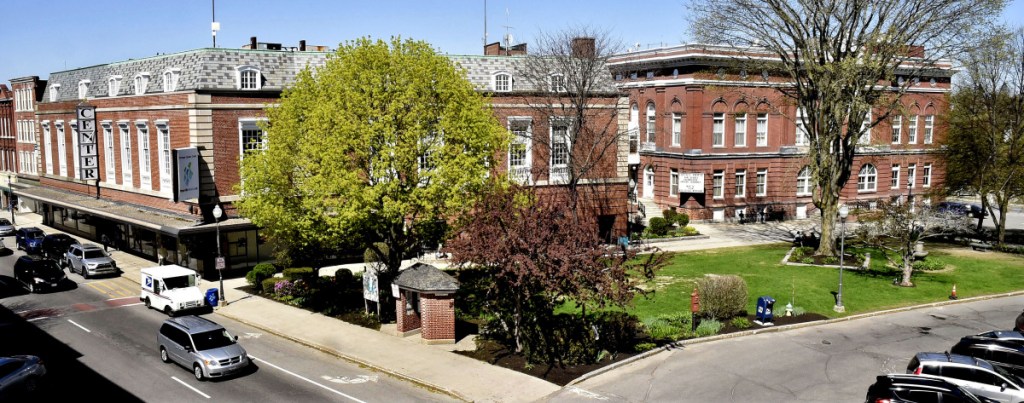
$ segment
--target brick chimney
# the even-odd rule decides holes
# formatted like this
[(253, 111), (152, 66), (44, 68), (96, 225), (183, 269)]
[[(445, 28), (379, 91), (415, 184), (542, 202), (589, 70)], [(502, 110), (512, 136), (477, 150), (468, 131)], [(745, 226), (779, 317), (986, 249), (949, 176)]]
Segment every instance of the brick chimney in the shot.
[(484, 51), (484, 55), (493, 56), (506, 56), (527, 55), (527, 43), (522, 43), (508, 47), (502, 46), (500, 42), (495, 42), (490, 44), (485, 45)]
[(299, 43), (299, 51), (306, 51), (306, 41), (304, 40), (300, 40)]
[(256, 36), (252, 36), (251, 38), (250, 36), (250, 49), (258, 49), (257, 37)]
[(571, 48), (572, 56), (579, 58), (590, 58), (594, 57), (595, 51), (595, 39), (591, 37), (576, 37), (578, 38), (573, 38)]

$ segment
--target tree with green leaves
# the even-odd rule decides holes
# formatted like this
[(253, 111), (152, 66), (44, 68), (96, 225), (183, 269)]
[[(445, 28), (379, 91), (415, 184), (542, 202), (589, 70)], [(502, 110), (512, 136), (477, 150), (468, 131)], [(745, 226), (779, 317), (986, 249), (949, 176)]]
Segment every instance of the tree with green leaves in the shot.
[(269, 108), (263, 150), (242, 155), (239, 210), (272, 239), (289, 248), (312, 248), (348, 245), (369, 248), (387, 270), (381, 275), (382, 290), (398, 271), (402, 260), (419, 247), (419, 240), (433, 229), (438, 221), (456, 217), (466, 211), (491, 182), (488, 178), (498, 151), (507, 148), (507, 132), (498, 123), (485, 99), (473, 87), (461, 70), (425, 42), (396, 38), (387, 41), (364, 38), (344, 43), (321, 67), (303, 70), (282, 96), (279, 105)]
[(821, 212), (821, 243), (815, 254), (835, 257), (835, 225), (840, 193), (849, 178), (861, 135), (899, 110), (899, 98), (916, 80), (943, 60), (970, 46), (977, 33), (991, 26), (990, 20), (1005, 6), (1002, 0), (700, 0), (691, 4), (691, 29), (695, 38), (706, 43), (723, 43), (742, 49), (735, 58), (740, 63), (769, 69), (786, 78), (791, 85), (779, 86), (782, 94), (804, 112), (801, 117), (809, 139), (808, 160), (817, 189), (812, 200)]
[(952, 97), (952, 107), (948, 117), (949, 128), (946, 152), (946, 191), (951, 194), (966, 192), (977, 194), (981, 200), (983, 211), (989, 211), (996, 228), (997, 243), (1004, 244), (1006, 232), (1006, 216), (1010, 201), (1024, 197), (1024, 91), (1024, 30), (1019, 29), (1014, 32), (1002, 32), (989, 38), (978, 46), (963, 54), (960, 62), (964, 73)]

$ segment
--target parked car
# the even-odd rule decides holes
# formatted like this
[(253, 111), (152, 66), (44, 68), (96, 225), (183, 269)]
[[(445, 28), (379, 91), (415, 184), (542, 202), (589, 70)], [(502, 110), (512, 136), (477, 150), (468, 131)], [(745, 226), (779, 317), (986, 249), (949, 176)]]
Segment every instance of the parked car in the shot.
[(1015, 343), (1024, 347), (1024, 335), (1020, 331), (1012, 330), (996, 330), (977, 334), (976, 337), (981, 337), (1006, 341)]
[(907, 373), (918, 375), (929, 375), (941, 377), (977, 395), (1005, 402), (1024, 402), (1024, 381), (1009, 372), (982, 359), (959, 354), (928, 352), (923, 352), (915, 355), (908, 364)]
[(65, 254), (64, 265), (72, 272), (78, 272), (82, 277), (87, 279), (93, 276), (101, 274), (117, 274), (118, 270), (116, 263), (101, 247), (94, 244), (74, 244), (70, 246)]
[(48, 258), (56, 260), (62, 260), (69, 248), (72, 244), (79, 243), (75, 239), (66, 234), (61, 233), (44, 235), (41, 248), (42, 255)]
[(61, 287), (64, 283), (66, 279), (65, 273), (54, 260), (35, 255), (24, 255), (17, 260), (14, 266), (14, 278), (21, 283), (31, 294), (46, 289), (55, 289)]
[(937, 205), (937, 210), (943, 213), (947, 212), (955, 214), (967, 216), (973, 218), (981, 218), (987, 216), (988, 214), (980, 205), (960, 202), (946, 201), (947, 202), (942, 202)]
[(961, 338), (958, 343), (951, 348), (950, 352), (957, 354), (961, 354), (983, 359), (1012, 373), (1019, 377), (1024, 376), (1024, 346), (1013, 340), (1005, 340), (976, 336), (969, 336)]
[(890, 374), (877, 376), (876, 382), (869, 387), (866, 397), (865, 402), (870, 403), (882, 403), (942, 402), (987, 403), (996, 401), (983, 397), (977, 396), (962, 388), (939, 377), (919, 375)]
[(36, 391), (40, 385), (41, 378), (47, 373), (43, 362), (39, 357), (28, 355), (16, 355), (9, 357), (0, 357), (0, 400), (19, 393), (26, 392), (31, 393)]
[(15, 233), (17, 249), (24, 250), (28, 253), (39, 253), (45, 233), (40, 229), (36, 227), (24, 227), (17, 230)]
[(191, 369), (196, 379), (201, 381), (210, 378), (215, 378), (237, 373), (247, 368), (250, 362), (247, 352), (237, 342), (237, 336), (232, 336), (220, 325), (201, 317), (191, 315), (166, 319), (158, 332), (158, 342), (160, 358), (165, 363), (173, 362)]
[(16, 229), (14, 225), (8, 220), (4, 218), (0, 218), (0, 236), (8, 236), (13, 235)]

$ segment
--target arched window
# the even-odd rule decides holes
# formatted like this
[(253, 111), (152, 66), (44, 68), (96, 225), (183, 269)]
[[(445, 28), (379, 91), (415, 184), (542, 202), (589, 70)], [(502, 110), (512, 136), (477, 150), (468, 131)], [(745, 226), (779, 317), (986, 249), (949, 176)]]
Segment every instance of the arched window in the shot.
[(655, 143), (655, 132), (656, 112), (656, 108), (654, 102), (649, 102), (647, 105), (647, 110), (646, 115), (647, 119), (646, 124), (646, 132), (647, 136), (646, 141), (650, 143)]
[(87, 98), (90, 85), (91, 81), (87, 79), (79, 81), (78, 87), (78, 98), (83, 99)]
[(60, 90), (61, 84), (57, 83), (50, 85), (50, 89), (49, 98), (50, 102), (56, 102), (59, 98), (60, 100)]
[(120, 91), (121, 82), (123, 77), (119, 75), (115, 75), (108, 78), (108, 96), (113, 97), (117, 96)]
[(149, 72), (138, 73), (134, 78), (135, 95), (141, 95), (145, 94), (147, 89), (150, 76)]
[(162, 83), (164, 92), (171, 92), (176, 91), (179, 79), (180, 69), (176, 68), (171, 68), (164, 71), (162, 75), (163, 82)]
[(811, 184), (811, 170), (809, 166), (805, 166), (798, 174), (797, 179), (797, 190), (796, 192), (797, 196), (811, 196), (813, 188)]
[(502, 72), (494, 75), (493, 78), (493, 87), (495, 92), (510, 92), (512, 89), (512, 76), (507, 73)]
[(237, 71), (236, 76), (236, 84), (238, 89), (245, 90), (260, 90), (262, 85), (261, 72), (257, 67), (251, 66), (241, 66), (236, 68)]
[(865, 164), (859, 172), (858, 179), (858, 192), (872, 192), (877, 190), (877, 170), (872, 164)]

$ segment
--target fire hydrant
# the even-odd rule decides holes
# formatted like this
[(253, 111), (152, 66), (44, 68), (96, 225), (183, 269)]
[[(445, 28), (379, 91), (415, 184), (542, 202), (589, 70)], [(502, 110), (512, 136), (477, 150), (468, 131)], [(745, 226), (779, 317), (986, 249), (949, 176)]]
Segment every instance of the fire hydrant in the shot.
[(700, 301), (698, 292), (695, 287), (691, 295), (691, 311), (692, 315), (691, 322), (692, 327), (691, 331), (695, 331), (697, 327), (697, 314), (699, 311)]

